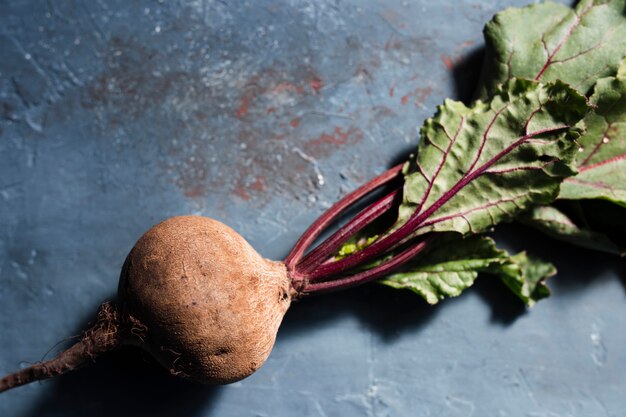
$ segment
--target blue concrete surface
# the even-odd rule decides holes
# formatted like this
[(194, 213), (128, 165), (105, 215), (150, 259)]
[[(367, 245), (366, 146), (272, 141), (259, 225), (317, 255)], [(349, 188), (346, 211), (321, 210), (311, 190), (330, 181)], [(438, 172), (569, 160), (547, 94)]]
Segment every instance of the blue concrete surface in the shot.
[[(310, 222), (341, 195), (405, 157), (415, 147), (419, 125), (445, 97), (469, 99), (479, 70), (482, 26), (497, 10), (526, 1), (294, 1), (48, 1), (0, 1), (0, 373), (4, 374), (29, 361), (34, 362), (58, 342), (79, 333), (101, 302), (114, 296), (121, 264), (136, 239), (153, 224), (173, 214), (204, 214), (226, 222), (246, 237), (264, 256), (280, 260)], [(54, 381), (30, 385), (0, 396), (0, 416), (36, 417), (61, 416), (469, 416), (582, 417), (626, 415), (626, 304), (623, 263), (615, 258), (568, 247), (520, 227), (509, 226), (499, 232), (506, 245), (552, 259), (561, 271), (551, 282), (554, 296), (527, 313), (501, 286), (484, 278), (464, 295), (431, 308), (411, 294), (374, 286), (298, 302), (288, 313), (271, 357), (258, 374), (228, 387), (210, 388), (168, 377), (137, 351), (114, 353), (93, 366)]]

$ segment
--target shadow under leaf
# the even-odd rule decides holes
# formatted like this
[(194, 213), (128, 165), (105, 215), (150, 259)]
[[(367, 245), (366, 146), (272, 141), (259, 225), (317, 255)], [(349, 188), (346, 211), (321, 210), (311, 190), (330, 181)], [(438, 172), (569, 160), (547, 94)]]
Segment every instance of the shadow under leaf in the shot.
[(469, 54), (463, 56), (454, 66), (452, 71), (454, 82), (454, 89), (455, 99), (459, 100), (467, 105), (476, 98), (477, 89), (481, 75), (485, 52), (485, 47), (472, 50)]
[(370, 331), (380, 336), (383, 341), (391, 343), (405, 331), (418, 331), (430, 321), (440, 309), (441, 305), (431, 306), (410, 291), (401, 291), (373, 283), (349, 290), (306, 299), (294, 303), (285, 317), (280, 330), (280, 337), (286, 338), (299, 336), (303, 332), (323, 326), (332, 326), (332, 322), (347, 316), (355, 316)]
[(488, 304), (491, 309), (491, 322), (506, 326), (512, 325), (518, 318), (527, 313), (527, 309), (521, 300), (496, 277), (488, 274), (480, 274), (473, 286), (474, 291)]

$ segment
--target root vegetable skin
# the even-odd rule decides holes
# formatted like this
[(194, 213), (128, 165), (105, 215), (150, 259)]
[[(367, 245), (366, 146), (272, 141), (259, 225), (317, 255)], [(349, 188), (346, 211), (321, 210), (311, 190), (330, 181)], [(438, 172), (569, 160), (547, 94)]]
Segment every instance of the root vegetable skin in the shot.
[(153, 227), (141, 238), (130, 252), (122, 272), (119, 289), (120, 307), (146, 325), (148, 342), (142, 345), (174, 374), (211, 384), (222, 384), (234, 382), (249, 376), (264, 363), (273, 346), (278, 328), (290, 304), (293, 294), (285, 264), (262, 258), (243, 238), (226, 225), (205, 217), (185, 216), (172, 218)]

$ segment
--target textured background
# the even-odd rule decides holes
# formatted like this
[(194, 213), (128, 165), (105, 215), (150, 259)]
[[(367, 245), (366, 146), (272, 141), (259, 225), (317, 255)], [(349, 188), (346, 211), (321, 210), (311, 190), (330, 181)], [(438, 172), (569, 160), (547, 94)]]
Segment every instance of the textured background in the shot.
[[(10, 372), (23, 361), (37, 361), (54, 344), (80, 332), (102, 301), (114, 296), (120, 265), (136, 239), (151, 225), (171, 215), (192, 213), (210, 215), (233, 226), (266, 257), (282, 259), (305, 227), (327, 206), (351, 189), (405, 157), (415, 146), (419, 125), (445, 97), (470, 99), (481, 61), (482, 26), (498, 10), (524, 1), (262, 1), (236, 2), (214, 1), (4, 1), (0, 1), (0, 373)], [(484, 279), (464, 295), (433, 308), (411, 294), (373, 286), (304, 301), (291, 307), (267, 365), (249, 379), (226, 387), (210, 388), (170, 378), (137, 352), (116, 353), (93, 366), (54, 381), (33, 384), (0, 396), (0, 415), (5, 416), (352, 416), (626, 416), (626, 304), (623, 263), (612, 257), (570, 248), (513, 225), (502, 231), (510, 248), (528, 247), (532, 253), (552, 259), (561, 271), (551, 282), (554, 295), (528, 313), (498, 284)]]

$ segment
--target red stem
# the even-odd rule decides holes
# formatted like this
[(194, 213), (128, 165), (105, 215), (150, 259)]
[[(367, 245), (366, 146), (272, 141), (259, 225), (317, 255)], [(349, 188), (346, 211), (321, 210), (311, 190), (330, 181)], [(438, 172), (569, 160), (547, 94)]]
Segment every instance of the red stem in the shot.
[(349, 288), (366, 283), (386, 275), (410, 260), (426, 248), (434, 237), (429, 237), (421, 241), (406, 249), (402, 252), (384, 263), (371, 269), (346, 277), (334, 280), (309, 284), (305, 285), (302, 291), (305, 294), (333, 291)]
[(393, 192), (363, 210), (326, 240), (304, 257), (302, 261), (298, 263), (296, 267), (299, 272), (306, 276), (327, 259), (331, 256), (352, 236), (373, 222), (393, 207), (394, 200), (399, 194), (401, 190), (394, 190)]
[(292, 271), (297, 278), (298, 272), (295, 267), (302, 257), (305, 252), (323, 231), (342, 213), (348, 208), (372, 191), (386, 184), (397, 177), (402, 168), (403, 164), (399, 164), (350, 193), (340, 200), (318, 218), (303, 234), (285, 259), (285, 263), (288, 270)]

